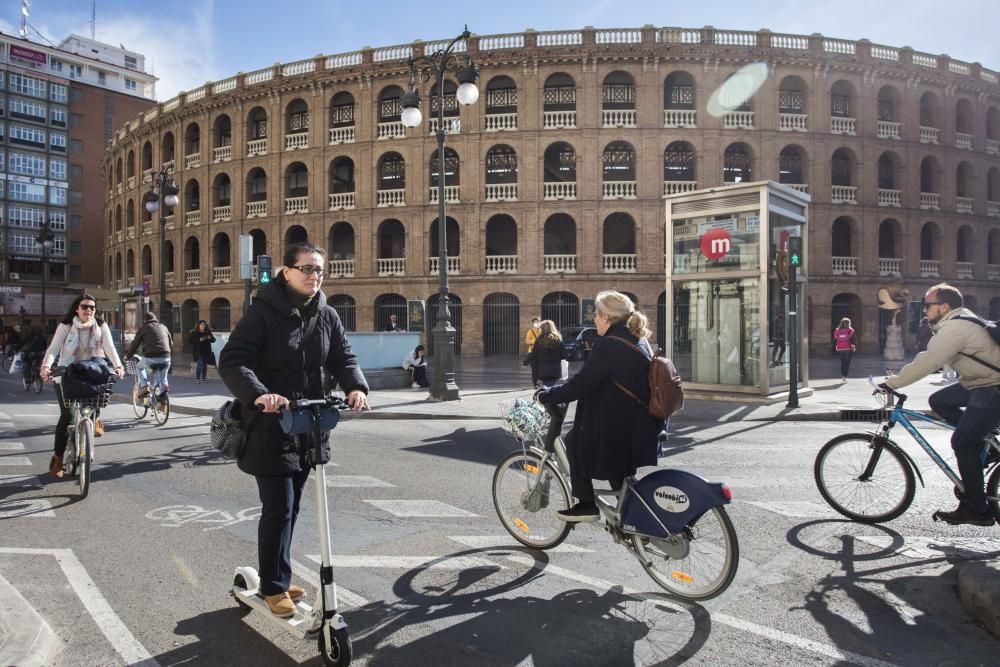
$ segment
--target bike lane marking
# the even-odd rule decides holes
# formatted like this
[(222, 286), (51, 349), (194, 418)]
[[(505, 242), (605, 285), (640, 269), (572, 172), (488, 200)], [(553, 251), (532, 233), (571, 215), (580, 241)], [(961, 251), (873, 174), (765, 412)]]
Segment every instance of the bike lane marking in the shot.
[(434, 500), (363, 500), (367, 503), (381, 510), (399, 517), (411, 518), (416, 517), (430, 518), (449, 517), (478, 517), (478, 515), (442, 502)]
[(27, 555), (47, 555), (55, 558), (73, 589), (102, 632), (127, 665), (138, 667), (161, 667), (145, 648), (131, 633), (127, 627), (115, 613), (75, 554), (70, 549), (60, 549), (0, 547), (0, 553)]
[(51, 502), (47, 499), (30, 498), (28, 499), (9, 499), (0, 501), (0, 520), (21, 517), (32, 517), (55, 518), (55, 514), (52, 508)]
[(42, 484), (39, 476), (34, 474), (20, 475), (0, 474), (0, 486), (5, 485), (15, 487), (25, 487), (40, 488)]
[(25, 448), (23, 442), (0, 442), (0, 451), (23, 451)]
[(27, 467), (33, 464), (28, 456), (14, 456), (6, 455), (4, 456), (0, 456), (0, 466), (14, 466)]

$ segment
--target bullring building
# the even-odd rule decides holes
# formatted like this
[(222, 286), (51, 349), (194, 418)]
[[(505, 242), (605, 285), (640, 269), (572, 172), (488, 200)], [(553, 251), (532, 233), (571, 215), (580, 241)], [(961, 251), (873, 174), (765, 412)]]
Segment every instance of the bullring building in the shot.
[[(106, 224), (105, 282), (115, 289), (150, 281), (154, 302), (163, 273), (175, 332), (187, 331), (202, 317), (217, 331), (229, 330), (242, 311), (244, 290), (238, 272), (238, 236), (252, 235), (253, 254), (280, 257), (285, 244), (308, 238), (330, 251), (325, 291), (351, 330), (378, 330), (394, 311), (405, 321), (407, 300), (426, 300), (432, 324), (438, 289), (438, 179), (445, 178), (447, 261), (459, 354), (515, 354), (531, 316), (540, 315), (564, 326), (580, 323), (582, 301), (609, 287), (632, 294), (661, 336), (666, 327), (664, 196), (728, 184), (773, 179), (812, 196), (806, 262), (809, 285), (804, 317), (813, 350), (829, 350), (832, 328), (845, 315), (854, 319), (862, 351), (878, 352), (886, 322), (876, 302), (880, 287), (901, 285), (918, 298), (926, 287), (944, 279), (958, 285), (981, 313), (1000, 316), (1000, 90), (997, 72), (946, 56), (826, 36), (644, 26), (640, 29), (594, 29), (473, 36), (459, 44), (480, 69), (478, 104), (460, 107), (453, 78), (443, 88), (446, 141), (443, 171), (436, 166), (437, 90), (419, 80), (424, 122), (410, 130), (401, 121), (401, 97), (410, 84), (408, 59), (442, 48), (447, 42), (421, 42), (318, 57), (237, 75), (176, 96), (143, 113), (115, 133), (105, 158)], [(754, 62), (765, 65), (766, 78), (752, 96), (713, 114), (708, 101), (732, 75)], [(161, 223), (142, 206), (156, 171), (171, 168), (181, 199)], [(674, 336), (695, 336), (675, 325)]]

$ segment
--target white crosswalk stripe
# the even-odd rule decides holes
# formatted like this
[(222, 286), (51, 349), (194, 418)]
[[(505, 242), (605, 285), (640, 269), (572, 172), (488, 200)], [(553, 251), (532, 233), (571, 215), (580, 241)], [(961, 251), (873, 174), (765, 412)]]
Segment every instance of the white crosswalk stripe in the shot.
[(327, 477), (327, 486), (334, 488), (393, 488), (395, 485), (370, 476), (358, 475), (333, 475)]
[(23, 451), (25, 448), (23, 442), (16, 442), (8, 441), (6, 442), (0, 442), (0, 451)]
[[(519, 544), (511, 536), (504, 534), (494, 535), (456, 536), (448, 536), (449, 539), (469, 548), (478, 549), (487, 549), (492, 547), (501, 548), (508, 548)], [(557, 546), (546, 550), (549, 553), (593, 553), (593, 550), (565, 542)]]
[(41, 481), (37, 475), (5, 475), (0, 475), (0, 486), (25, 487), (31, 487), (33, 488), (42, 486)]
[(0, 501), (0, 519), (8, 519), (18, 517), (34, 517), (53, 518), (56, 516), (52, 508), (50, 501), (46, 499), (8, 499), (10, 500)]
[(364, 500), (364, 502), (370, 504), (379, 509), (399, 517), (416, 517), (433, 518), (456, 517), (477, 517), (478, 515), (436, 500)]
[(31, 459), (27, 456), (0, 456), (0, 466), (9, 466), (30, 467), (32, 464)]

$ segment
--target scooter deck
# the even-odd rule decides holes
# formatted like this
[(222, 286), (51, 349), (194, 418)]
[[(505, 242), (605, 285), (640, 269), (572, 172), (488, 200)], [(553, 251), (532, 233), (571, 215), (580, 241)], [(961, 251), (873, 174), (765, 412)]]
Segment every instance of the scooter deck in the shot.
[(258, 593), (258, 589), (245, 589), (234, 586), (231, 590), (233, 597), (255, 610), (260, 611), (275, 622), (286, 625), (288, 630), (302, 638), (310, 634), (313, 608), (301, 599), (296, 603), (296, 612), (293, 616), (282, 618), (272, 614), (265, 600)]

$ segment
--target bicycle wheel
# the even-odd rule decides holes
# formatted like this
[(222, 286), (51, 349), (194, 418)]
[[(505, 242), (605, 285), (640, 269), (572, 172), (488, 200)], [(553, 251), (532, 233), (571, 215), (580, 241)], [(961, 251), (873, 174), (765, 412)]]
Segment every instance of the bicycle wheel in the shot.
[(36, 394), (41, 394), (43, 390), (44, 385), (39, 375), (36, 374), (33, 381), (34, 387)]
[(997, 521), (1000, 521), (1000, 497), (998, 497), (998, 487), (1000, 487), (1000, 466), (995, 466), (988, 480), (986, 487), (987, 502), (994, 517)]
[(570, 491), (564, 478), (549, 460), (542, 469), (540, 456), (532, 452), (515, 451), (504, 459), (495, 470), (492, 486), (493, 501), (499, 518), (504, 527), (517, 541), (526, 546), (541, 549), (551, 548), (561, 543), (568, 535), (571, 525), (558, 519), (556, 512), (571, 507)]
[(91, 479), (92, 460), (94, 436), (94, 423), (89, 419), (81, 421), (81, 428), (79, 436), (79, 446), (76, 464), (79, 472), (78, 483), (80, 487), (80, 494), (81, 498), (86, 498), (89, 492)]
[(3, 360), (3, 367), (4, 371), (9, 373), (11, 367), (13, 362), (13, 356), (9, 355)]
[(688, 525), (683, 532), (669, 538), (659, 538), (638, 534), (631, 535), (632, 545), (647, 573), (657, 584), (670, 593), (686, 600), (706, 600), (716, 597), (728, 588), (737, 573), (739, 558), (739, 548), (736, 533), (724, 507), (719, 506), (707, 511)]
[(889, 441), (876, 445), (872, 434), (856, 433), (841, 435), (831, 440), (820, 449), (814, 465), (814, 476), (819, 491), (828, 504), (839, 513), (855, 521), (863, 523), (878, 523), (895, 519), (904, 513), (913, 501), (915, 493), (915, 480), (912, 468), (896, 444)]
[(158, 390), (151, 394), (150, 401), (154, 420), (158, 426), (165, 424), (169, 417), (170, 409), (169, 397), (167, 393), (162, 393)]
[(142, 419), (145, 418), (148, 412), (148, 406), (144, 398), (139, 396), (139, 382), (135, 381), (132, 388), (131, 399), (132, 406), (135, 414), (138, 419)]
[(30, 391), (33, 385), (33, 381), (28, 373), (22, 373), (21, 377), (22, 381), (22, 385), (25, 392)]

